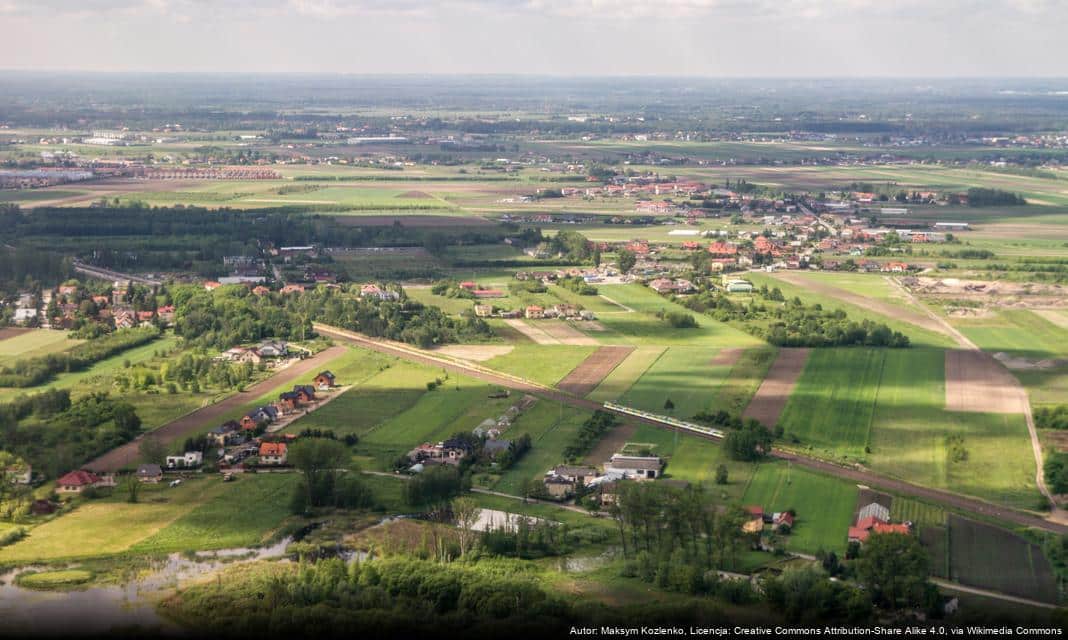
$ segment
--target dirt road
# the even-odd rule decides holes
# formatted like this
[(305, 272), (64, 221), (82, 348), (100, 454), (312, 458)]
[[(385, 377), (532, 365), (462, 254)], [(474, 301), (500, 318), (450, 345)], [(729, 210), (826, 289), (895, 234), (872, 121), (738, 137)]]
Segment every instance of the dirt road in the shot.
[[(153, 430), (150, 434), (166, 444), (189, 437), (215, 422), (222, 422), (223, 417), (277, 386), (297, 381), (324, 368), (327, 363), (345, 352), (345, 347), (335, 346), (283, 369), (274, 375), (250, 387), (243, 392), (235, 394), (217, 403), (194, 411)], [(87, 464), (85, 468), (98, 472), (113, 472), (138, 462), (141, 438), (112, 450)]]
[[(941, 490), (924, 487), (860, 470), (775, 450), (772, 455), (800, 466), (857, 483), (895, 493), (917, 497), (965, 511), (984, 515), (1021, 525), (1045, 530), (1060, 534), (1068, 534), (1068, 524), (1048, 520), (1030, 513)], [(506, 374), (497, 373), (481, 367), (461, 363), (435, 356), (406, 345), (386, 342), (327, 325), (314, 324), (316, 331), (323, 335), (393, 356), (462, 374), (521, 392), (535, 394), (550, 400), (589, 410), (603, 409), (601, 403), (573, 396), (552, 388)], [(625, 416), (624, 421), (643, 423), (669, 430), (674, 430), (664, 423), (635, 416)], [(715, 436), (707, 435), (705, 439), (718, 440)]]

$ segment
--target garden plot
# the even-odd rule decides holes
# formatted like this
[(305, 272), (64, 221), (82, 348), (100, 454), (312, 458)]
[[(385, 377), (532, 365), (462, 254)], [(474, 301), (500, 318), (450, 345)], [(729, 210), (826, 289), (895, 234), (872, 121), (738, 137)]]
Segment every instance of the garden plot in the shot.
[(777, 423), (804, 368), (810, 353), (810, 349), (799, 349), (785, 348), (780, 350), (778, 355), (743, 415), (747, 419), (755, 419), (770, 428)]
[(601, 347), (587, 358), (556, 385), (559, 389), (580, 396), (584, 396), (593, 391), (605, 377), (630, 355), (634, 347)]

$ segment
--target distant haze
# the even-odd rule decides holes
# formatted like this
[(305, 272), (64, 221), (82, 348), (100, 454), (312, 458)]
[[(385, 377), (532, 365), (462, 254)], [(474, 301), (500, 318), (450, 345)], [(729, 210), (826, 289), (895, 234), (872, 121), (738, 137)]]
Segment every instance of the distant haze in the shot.
[(16, 70), (201, 71), (460, 74), (645, 75), (740, 77), (887, 76), (930, 77), (1004, 76), (1064, 76), (1068, 57), (1068, 2), (1061, 0), (444, 0), (0, 0), (0, 68)]

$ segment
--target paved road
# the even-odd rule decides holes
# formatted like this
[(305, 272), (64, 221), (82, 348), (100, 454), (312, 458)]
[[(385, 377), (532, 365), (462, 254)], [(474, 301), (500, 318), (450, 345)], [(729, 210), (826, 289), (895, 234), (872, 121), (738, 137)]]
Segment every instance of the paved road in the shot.
[[(345, 352), (345, 347), (335, 346), (289, 366), (270, 377), (255, 384), (244, 391), (230, 396), (219, 402), (184, 415), (150, 432), (165, 444), (194, 435), (211, 422), (221, 422), (223, 417), (276, 387), (299, 379), (324, 368), (327, 363)], [(85, 468), (98, 472), (113, 472), (138, 462), (140, 438), (112, 450), (87, 464)]]
[(73, 265), (74, 271), (93, 277), (109, 281), (128, 281), (151, 286), (160, 285), (161, 281), (93, 266), (87, 265), (79, 261), (74, 261)]
[[(1068, 534), (1068, 525), (1050, 521), (1033, 514), (940, 490), (921, 486), (900, 480), (885, 477), (866, 471), (800, 456), (789, 452), (775, 450), (772, 455), (797, 465), (864, 485), (904, 495), (914, 496), (950, 507), (1060, 534)], [(536, 394), (554, 401), (589, 410), (603, 409), (601, 403), (569, 395), (558, 390), (510, 375), (492, 371), (477, 365), (459, 362), (416, 349), (408, 345), (375, 339), (353, 332), (326, 325), (315, 323), (315, 330), (323, 335), (383, 353), (479, 379), (503, 387), (526, 393)], [(630, 415), (621, 417), (625, 420), (652, 425), (663, 429), (674, 430), (672, 426), (653, 420)], [(715, 436), (686, 433), (717, 441)]]

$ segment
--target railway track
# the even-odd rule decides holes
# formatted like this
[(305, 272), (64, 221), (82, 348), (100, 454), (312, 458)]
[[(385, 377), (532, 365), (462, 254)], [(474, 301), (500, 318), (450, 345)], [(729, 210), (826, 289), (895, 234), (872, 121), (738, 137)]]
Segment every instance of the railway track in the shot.
[[(586, 410), (608, 410), (629, 420), (664, 429), (683, 432), (714, 441), (723, 440), (724, 432), (608, 403), (602, 403), (574, 396), (553, 388), (512, 375), (494, 371), (485, 367), (444, 357), (400, 343), (376, 339), (351, 331), (315, 322), (314, 329), (322, 335), (411, 361), (465, 375), (520, 392), (535, 394), (551, 400)], [(1068, 525), (1048, 520), (1035, 514), (990, 503), (982, 500), (879, 475), (866, 470), (808, 457), (789, 451), (774, 449), (771, 456), (811, 470), (841, 478), (859, 484), (907, 496), (915, 497), (954, 509), (1060, 534), (1068, 534)]]

